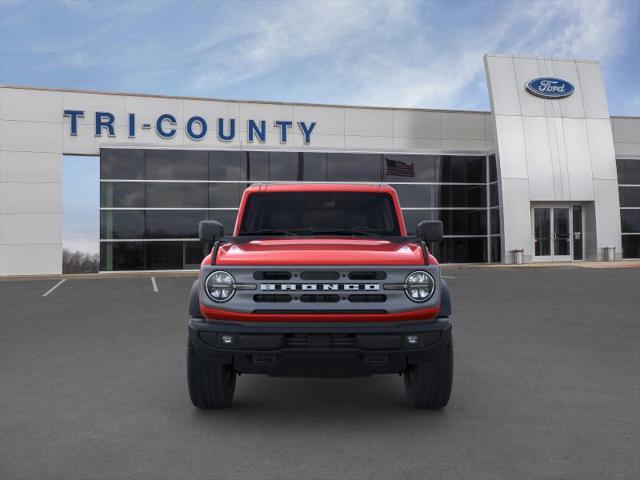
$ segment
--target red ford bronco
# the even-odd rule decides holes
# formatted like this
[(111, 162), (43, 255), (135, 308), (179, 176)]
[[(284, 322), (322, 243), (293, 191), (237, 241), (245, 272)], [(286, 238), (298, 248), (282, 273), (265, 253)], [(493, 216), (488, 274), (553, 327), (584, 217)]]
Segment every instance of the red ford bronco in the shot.
[(452, 387), (453, 361), (450, 295), (437, 260), (428, 252), (427, 243), (442, 240), (442, 222), (424, 221), (417, 225), (417, 236), (408, 238), (396, 191), (386, 185), (320, 184), (251, 185), (243, 194), (232, 236), (224, 236), (220, 222), (204, 221), (199, 224), (200, 240), (213, 245), (210, 253), (202, 262), (199, 277), (194, 283), (189, 301), (188, 384), (192, 405), (201, 408), (220, 408), (232, 403), (237, 374), (248, 373), (281, 376), (348, 377), (387, 373), (403, 374), (406, 393), (413, 406), (424, 408), (443, 408), (448, 402)]

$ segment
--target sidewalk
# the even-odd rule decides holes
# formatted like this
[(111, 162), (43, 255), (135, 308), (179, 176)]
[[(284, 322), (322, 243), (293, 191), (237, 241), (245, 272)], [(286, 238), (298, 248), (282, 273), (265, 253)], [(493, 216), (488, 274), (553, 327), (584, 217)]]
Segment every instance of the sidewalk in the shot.
[(640, 268), (640, 260), (622, 260), (620, 261), (607, 262), (603, 261), (585, 261), (563, 262), (545, 262), (527, 263), (518, 265), (514, 264), (500, 264), (496, 263), (490, 264), (442, 264), (442, 268), (590, 268), (605, 269), (628, 268)]

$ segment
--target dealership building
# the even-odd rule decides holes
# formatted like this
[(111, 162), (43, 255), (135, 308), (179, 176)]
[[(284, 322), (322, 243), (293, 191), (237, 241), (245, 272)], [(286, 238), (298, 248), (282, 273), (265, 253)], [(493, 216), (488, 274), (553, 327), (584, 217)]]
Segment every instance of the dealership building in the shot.
[(6, 86), (0, 87), (0, 275), (53, 274), (62, 272), (62, 168), (64, 155), (100, 156), (100, 184), (100, 270), (196, 269), (204, 250), (196, 235), (200, 219), (220, 220), (228, 233), (232, 230), (241, 192), (249, 184), (277, 182), (348, 182), (389, 184), (397, 190), (409, 232), (423, 219), (440, 219), (444, 225), (444, 240), (431, 247), (441, 262), (496, 263), (602, 260), (640, 257), (640, 117), (611, 117), (609, 113), (601, 70), (598, 61), (487, 54), (484, 59), (491, 108), (490, 112), (365, 107), (208, 99)]

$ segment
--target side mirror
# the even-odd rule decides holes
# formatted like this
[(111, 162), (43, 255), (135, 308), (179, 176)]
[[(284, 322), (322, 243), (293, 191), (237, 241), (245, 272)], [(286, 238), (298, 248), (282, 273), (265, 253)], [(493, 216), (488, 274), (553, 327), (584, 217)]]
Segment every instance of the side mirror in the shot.
[(420, 240), (427, 242), (440, 242), (443, 238), (443, 225), (442, 221), (438, 220), (426, 220), (418, 223), (417, 228), (417, 235)]
[(220, 222), (212, 220), (199, 221), (199, 238), (201, 242), (214, 242), (220, 239), (223, 235), (224, 231), (224, 227)]

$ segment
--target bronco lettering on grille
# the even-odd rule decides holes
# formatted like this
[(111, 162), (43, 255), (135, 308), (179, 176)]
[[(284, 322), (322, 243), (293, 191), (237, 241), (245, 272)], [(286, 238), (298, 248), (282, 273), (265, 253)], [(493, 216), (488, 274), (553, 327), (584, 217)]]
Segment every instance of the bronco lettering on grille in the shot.
[(291, 283), (269, 283), (260, 285), (260, 290), (265, 291), (379, 291), (379, 284), (368, 283), (364, 284), (359, 284), (355, 283), (351, 284), (339, 283), (325, 283), (321, 284), (317, 283), (299, 283), (295, 284)]

